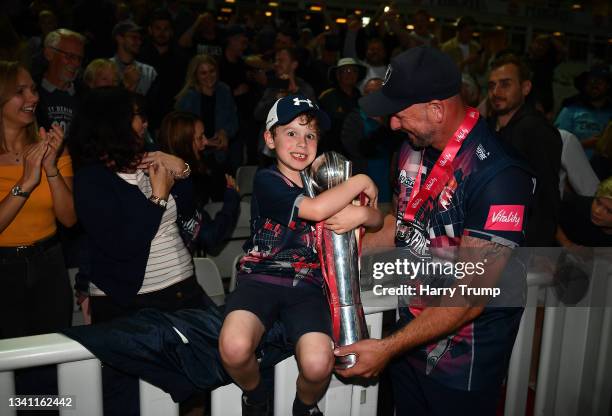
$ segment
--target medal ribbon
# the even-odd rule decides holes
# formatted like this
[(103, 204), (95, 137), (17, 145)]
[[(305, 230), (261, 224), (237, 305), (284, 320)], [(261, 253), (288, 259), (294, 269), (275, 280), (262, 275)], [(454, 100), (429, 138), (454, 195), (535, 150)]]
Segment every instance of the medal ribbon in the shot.
[(438, 196), (448, 181), (453, 171), (453, 162), (465, 139), (478, 121), (479, 113), (475, 108), (467, 107), (466, 111), (466, 115), (461, 124), (447, 144), (430, 172), (427, 176), (423, 187), (421, 187), (421, 177), (423, 165), (423, 155), (420, 164), (403, 217), (405, 222), (414, 222), (417, 213), (425, 203), (425, 202)]

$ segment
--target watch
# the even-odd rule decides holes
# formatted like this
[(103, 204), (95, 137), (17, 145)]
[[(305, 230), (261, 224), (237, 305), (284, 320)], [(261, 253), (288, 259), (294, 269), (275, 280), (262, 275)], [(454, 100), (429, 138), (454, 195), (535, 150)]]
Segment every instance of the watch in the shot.
[(30, 196), (30, 192), (29, 192), (22, 190), (21, 186), (17, 185), (16, 185), (10, 190), (11, 195), (16, 196), (27, 198)]
[(157, 196), (153, 195), (152, 194), (149, 198), (150, 201), (156, 205), (157, 205), (162, 208), (165, 209), (167, 206), (168, 201)]

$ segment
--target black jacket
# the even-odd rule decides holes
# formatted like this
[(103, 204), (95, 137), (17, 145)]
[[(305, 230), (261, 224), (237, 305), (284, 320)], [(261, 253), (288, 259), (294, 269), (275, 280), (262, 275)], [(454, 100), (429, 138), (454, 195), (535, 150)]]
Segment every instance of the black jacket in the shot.
[[(555, 234), (559, 216), (560, 205), (559, 184), (559, 172), (561, 163), (562, 141), (557, 129), (529, 104), (524, 104), (518, 110), (505, 127), (498, 131), (499, 138), (513, 147), (524, 159), (537, 177), (537, 184), (533, 207), (527, 226), (526, 246), (556, 246)], [(489, 121), (491, 128), (495, 131), (496, 118), (492, 117)]]

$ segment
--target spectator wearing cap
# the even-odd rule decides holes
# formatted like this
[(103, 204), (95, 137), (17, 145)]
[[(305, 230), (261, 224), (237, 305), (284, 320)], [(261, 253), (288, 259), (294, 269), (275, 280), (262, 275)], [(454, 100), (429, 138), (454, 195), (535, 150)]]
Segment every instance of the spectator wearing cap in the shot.
[[(398, 155), (398, 178), (395, 196), (397, 211), (388, 215), (380, 232), (367, 235), (362, 242), (365, 248), (397, 246), (400, 258), (428, 264), (434, 254), (464, 262), (487, 264), (477, 281), (479, 285), (504, 284), (505, 296), (522, 295), (526, 282), (525, 266), (513, 249), (523, 243), (527, 213), (532, 200), (533, 180), (526, 165), (508, 154), (476, 109), (465, 106), (460, 96), (461, 74), (449, 56), (433, 48), (418, 47), (410, 49), (392, 59), (385, 82), (381, 89), (362, 98), (359, 104), (370, 117), (390, 115), (390, 127), (407, 135)], [(352, 353), (358, 357), (356, 365), (349, 369), (336, 371), (341, 377), (375, 377), (389, 364), (397, 415), (494, 415), (522, 314), (522, 308), (485, 308), (486, 298), (475, 304), (462, 297), (437, 297), (432, 304), (417, 292), (416, 296), (399, 296), (399, 320), (396, 331), (383, 339), (367, 339), (335, 350), (336, 357)], [(457, 288), (456, 276), (443, 276), (444, 283), (424, 272), (417, 277), (416, 288), (427, 282)], [(469, 285), (471, 277), (466, 275), (458, 282)]]
[(612, 247), (612, 176), (599, 184), (595, 196), (584, 196), (576, 195), (563, 201), (561, 208), (560, 226), (557, 235), (557, 239), (562, 246), (569, 249), (575, 249), (579, 246), (594, 247)]
[(500, 139), (514, 148), (529, 165), (537, 177), (537, 186), (532, 214), (527, 225), (526, 243), (530, 246), (548, 247), (554, 245), (559, 212), (560, 197), (559, 192), (559, 176), (561, 164), (562, 142), (559, 132), (551, 124), (526, 98), (531, 90), (530, 72), (525, 62), (513, 55), (506, 55), (492, 63), (488, 83), (488, 96), (493, 116), (488, 119), (490, 127), (498, 132)]
[(484, 49), (473, 38), (473, 32), (475, 31), (476, 23), (475, 19), (470, 16), (463, 16), (457, 22), (456, 36), (441, 45), (441, 50), (449, 55), (457, 65), (462, 72), (469, 74), (476, 79), (484, 72), (486, 68), (487, 58), (484, 53)]
[(569, 106), (562, 108), (554, 124), (560, 129), (566, 130), (576, 135), (581, 142), (589, 158), (593, 155), (593, 149), (599, 137), (603, 132), (612, 117), (612, 101), (610, 98), (610, 88), (612, 85), (612, 78), (608, 68), (597, 68), (590, 71), (587, 76), (584, 88), (577, 100)]
[(58, 29), (49, 33), (45, 39), (44, 46), (44, 55), (49, 64), (43, 76), (39, 92), (40, 100), (36, 108), (36, 116), (38, 124), (46, 129), (50, 129), (53, 124), (59, 124), (66, 135), (78, 106), (78, 90), (75, 81), (80, 70), (83, 59), (85, 39), (81, 34), (67, 29)]
[(176, 45), (172, 20), (170, 13), (163, 9), (156, 9), (149, 20), (146, 37), (137, 59), (145, 64), (152, 66), (158, 74), (148, 93), (148, 101), (155, 104), (148, 107), (149, 125), (154, 131), (158, 129), (164, 116), (173, 110), (175, 97), (182, 87), (189, 59), (186, 51)]
[(344, 120), (349, 112), (358, 107), (358, 99), (362, 96), (357, 87), (357, 83), (363, 79), (367, 69), (353, 58), (343, 58), (338, 61), (336, 65), (330, 68), (328, 75), (329, 79), (334, 83), (334, 87), (327, 90), (322, 93), (319, 98), (319, 102), (321, 106), (331, 118), (332, 124), (331, 128), (326, 136), (327, 139), (321, 143), (326, 149), (339, 151), (342, 152), (340, 136)]
[(124, 87), (129, 90), (145, 96), (151, 87), (157, 76), (157, 72), (153, 66), (144, 63), (136, 60), (137, 55), (139, 54), (142, 43), (142, 28), (130, 20), (125, 20), (116, 24), (112, 32), (113, 37), (117, 45), (115, 55), (110, 59), (116, 63), (119, 69)]

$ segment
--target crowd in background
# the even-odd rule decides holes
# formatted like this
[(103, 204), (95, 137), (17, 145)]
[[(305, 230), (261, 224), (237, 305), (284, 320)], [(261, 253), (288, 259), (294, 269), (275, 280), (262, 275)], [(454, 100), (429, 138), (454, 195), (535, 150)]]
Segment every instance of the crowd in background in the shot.
[[(612, 242), (612, 185), (597, 186), (612, 175), (612, 80), (609, 63), (601, 61), (575, 79), (576, 95), (555, 98), (552, 73), (566, 57), (566, 46), (552, 35), (535, 36), (526, 50), (512, 50), (501, 32), (477, 41), (478, 22), (470, 16), (458, 17), (455, 36), (441, 40), (430, 19), (436, 10), (410, 12), (413, 29), (407, 29), (402, 11), (381, 11), (365, 27), (360, 16), (350, 15), (345, 24), (323, 19), (304, 20), (301, 14), (285, 21), (267, 18), (260, 11), (235, 15), (221, 24), (215, 10), (192, 10), (180, 1), (153, 2), (34, 1), (16, 14), (0, 16), (0, 95), (2, 110), (0, 141), (0, 257), (5, 271), (24, 252), (16, 246), (56, 254), (56, 219), (69, 266), (95, 265), (97, 273), (123, 274), (113, 267), (128, 258), (135, 270), (147, 263), (144, 281), (163, 301), (169, 284), (189, 295), (167, 307), (173, 309), (206, 301), (192, 280), (193, 270), (188, 260), (172, 264), (173, 277), (166, 282), (151, 269), (148, 247), (165, 235), (160, 229), (178, 223), (158, 255), (177, 249), (189, 257), (192, 244), (201, 248), (223, 239), (237, 216), (238, 197), (232, 176), (241, 165), (268, 165), (274, 159), (262, 143), (265, 118), (274, 102), (282, 96), (299, 93), (320, 104), (333, 123), (321, 140), (319, 150), (341, 152), (353, 161), (353, 173), (367, 173), (380, 187), (379, 202), (391, 202), (395, 177), (394, 158), (403, 134), (390, 129), (387, 118), (367, 116), (359, 107), (358, 99), (383, 87), (391, 58), (412, 47), (434, 47), (450, 55), (462, 72), (462, 97), (470, 106), (477, 107), (500, 137), (526, 160), (538, 178), (539, 192), (528, 242), (535, 246), (610, 246)], [(36, 293), (4, 281), (2, 305), (13, 315), (21, 300), (40, 296), (39, 307), (65, 311), (56, 321), (47, 323), (14, 321), (10, 329), (3, 324), (0, 338), (47, 332), (69, 324), (71, 299), (65, 282), (53, 286), (58, 296), (51, 296), (47, 286), (39, 286)], [(163, 193), (174, 211), (161, 213), (131, 195), (125, 183), (136, 185), (146, 196)], [(113, 256), (80, 252), (82, 228), (102, 245), (113, 245)], [(81, 302), (90, 290), (122, 298), (125, 290), (114, 286), (100, 287), (86, 283), (76, 291)], [(98, 301), (94, 321), (103, 321), (130, 311)], [(221, 217), (202, 222), (203, 206), (211, 201), (225, 201)], [(46, 260), (37, 265), (41, 270), (64, 277), (66, 267)], [(36, 208), (19, 217), (26, 200), (10, 199), (10, 195), (38, 200)], [(148, 235), (146, 256), (132, 237), (139, 232)], [(181, 197), (181, 179), (191, 173), (189, 199)], [(72, 169), (81, 170), (73, 199)], [(194, 237), (193, 221), (205, 225), (199, 237)], [(29, 216), (40, 216), (35, 229), (29, 230)], [(91, 161), (104, 162), (102, 169), (91, 169)], [(48, 304), (51, 299), (63, 305)]]

